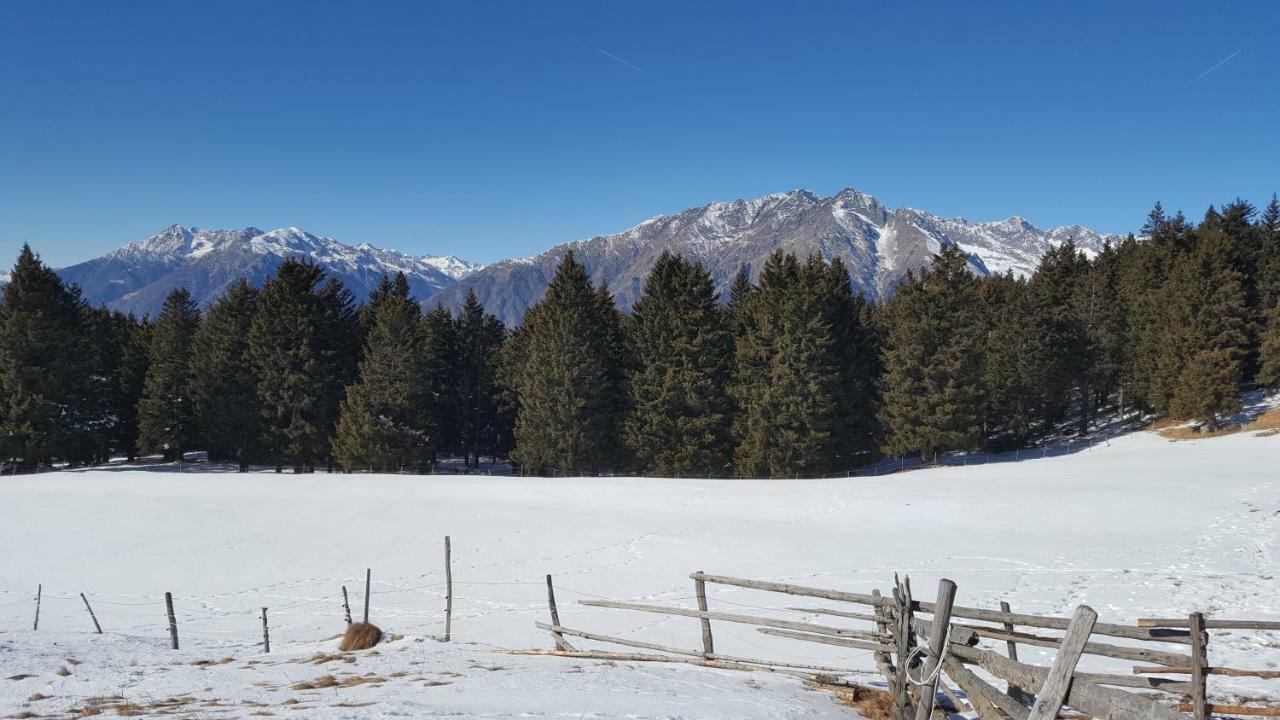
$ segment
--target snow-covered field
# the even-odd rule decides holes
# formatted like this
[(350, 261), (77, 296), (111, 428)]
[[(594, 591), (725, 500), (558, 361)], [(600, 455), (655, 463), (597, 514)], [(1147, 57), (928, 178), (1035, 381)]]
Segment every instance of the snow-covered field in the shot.
[[(550, 638), (532, 623), (547, 620), (544, 574), (554, 574), (563, 625), (691, 648), (699, 647), (698, 620), (583, 607), (576, 600), (601, 597), (693, 606), (691, 570), (862, 591), (891, 586), (893, 572), (909, 572), (918, 597), (931, 598), (939, 576), (956, 580), (962, 605), (992, 607), (1007, 599), (1017, 611), (1068, 615), (1075, 604), (1088, 603), (1111, 623), (1201, 610), (1221, 617), (1280, 618), (1276, 541), (1280, 523), (1280, 437), (1234, 436), (1176, 443), (1140, 432), (1067, 457), (842, 480), (757, 481), (242, 474), (145, 469), (97, 470), (0, 479), (0, 716), (53, 715), (107, 701), (106, 714), (173, 699), (173, 713), (195, 717), (384, 717), (388, 716), (713, 718), (848, 717), (852, 711), (790, 677), (689, 667), (506, 655), (501, 649), (550, 647)], [(868, 653), (766, 637), (743, 625), (713, 623), (718, 652), (871, 669)], [(365, 567), (373, 568), (372, 621), (399, 638), (372, 651), (316, 664), (312, 655), (335, 650), (343, 624), (340, 588), (345, 583), (359, 615)], [(1211, 664), (1272, 669), (1280, 659), (1280, 634), (1214, 633)], [(711, 609), (751, 612), (823, 602), (709, 585)], [(435, 641), (443, 629), (442, 538), (453, 537), (455, 590), (453, 643)], [(168, 650), (163, 592), (175, 595), (183, 649)], [(1249, 691), (1250, 684), (1214, 677), (1210, 695)], [(262, 653), (259, 612), (269, 606), (273, 652)], [(106, 633), (95, 635), (78, 593), (86, 592)], [(39, 631), (31, 630), (36, 583), (45, 588)], [(324, 674), (348, 685), (305, 690)], [(1051, 656), (1024, 647), (1024, 659), (1043, 663)]]

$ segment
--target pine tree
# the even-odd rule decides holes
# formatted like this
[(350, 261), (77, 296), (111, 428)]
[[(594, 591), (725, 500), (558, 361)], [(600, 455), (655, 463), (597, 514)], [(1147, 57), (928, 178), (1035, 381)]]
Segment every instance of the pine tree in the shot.
[(427, 427), (429, 434), (429, 451), (432, 462), (440, 454), (458, 446), (460, 439), (458, 412), (462, 394), (457, 373), (459, 367), (460, 341), (457, 323), (448, 309), (438, 306), (421, 317), (425, 339), (423, 365), (427, 380), (425, 407)]
[(336, 279), (325, 280), (324, 270), (310, 262), (287, 258), (277, 269), (276, 275), (263, 285), (250, 331), (249, 356), (257, 381), (259, 404), (264, 417), (267, 454), (278, 462), (291, 461), (296, 473), (309, 470), (330, 457), (329, 441), (335, 428), (343, 388), (353, 379), (357, 353), (358, 325), (349, 294)]
[(918, 452), (924, 460), (939, 451), (978, 448), (981, 444), (981, 360), (972, 311), (975, 280), (968, 269), (967, 257), (955, 245), (948, 245), (934, 258), (930, 267), (900, 285), (882, 316), (886, 327), (883, 354), (884, 368), (881, 418), (885, 428), (884, 452), (892, 456)]
[(823, 474), (853, 465), (860, 434), (849, 398), (861, 389), (856, 383), (847, 396), (841, 382), (848, 380), (854, 329), (845, 313), (859, 312), (851, 293), (845, 298), (847, 278), (841, 283), (842, 265), (832, 269), (818, 256), (801, 265), (794, 256), (776, 252), (762, 268), (759, 287), (751, 294), (741, 331), (735, 341), (735, 366), (730, 392), (737, 405), (734, 461), (739, 474), (780, 477)]
[(1245, 368), (1248, 340), (1246, 313), (1246, 296), (1241, 273), (1232, 266), (1230, 237), (1210, 227), (1199, 239), (1193, 251), (1182, 256), (1170, 279), (1169, 301), (1178, 303), (1185, 341), (1176, 349), (1184, 358), (1171, 399), (1170, 410), (1175, 416), (1203, 420), (1205, 429), (1216, 430), (1219, 415), (1240, 410), (1239, 390)]
[(130, 462), (140, 454), (138, 408), (145, 386), (145, 379), (150, 363), (149, 354), (153, 329), (153, 324), (145, 318), (140, 322), (131, 315), (120, 316), (123, 329), (124, 341), (118, 379), (118, 403), (116, 412), (119, 419), (119, 437), (117, 449), (125, 454)]
[(1087, 383), (1090, 361), (1086, 331), (1077, 313), (1074, 301), (1078, 292), (1078, 286), (1088, 269), (1088, 262), (1069, 239), (1057, 248), (1046, 251), (1028, 285), (1030, 308), (1036, 321), (1034, 330), (1045, 349), (1042, 359), (1040, 418), (1046, 435), (1052, 431), (1056, 423), (1063, 419), (1073, 399), (1079, 403), (1081, 432), (1087, 432), (1090, 406)]
[(631, 410), (625, 422), (624, 435), (643, 472), (661, 475), (721, 475), (729, 465), (731, 447), (729, 432), (731, 407), (725, 391), (730, 369), (731, 340), (710, 274), (699, 264), (664, 252), (649, 272), (641, 298), (634, 304), (627, 326), (631, 355), (636, 365), (631, 384)]
[(620, 446), (622, 410), (618, 401), (625, 395), (624, 374), (617, 351), (621, 332), (616, 309), (603, 307), (607, 292), (602, 297), (593, 286), (584, 268), (569, 251), (562, 260), (543, 298), (526, 312), (518, 344), (520, 364), (513, 380), (519, 397), (512, 457), (525, 471), (598, 472), (617, 460), (616, 448)]
[(1260, 368), (1257, 378), (1258, 383), (1269, 389), (1280, 389), (1280, 303), (1275, 303), (1269, 310), (1260, 340)]
[(66, 456), (85, 426), (89, 414), (86, 383), (93, 359), (88, 351), (84, 329), (85, 306), (76, 287), (69, 287), (24, 244), (0, 303), (0, 444), (3, 455), (22, 467), (34, 468)]
[(984, 278), (975, 288), (981, 343), (983, 400), (981, 414), (982, 433), (989, 447), (999, 450), (1024, 446), (1035, 436), (1035, 421), (1041, 406), (1042, 376), (1047, 350), (1039, 333), (1026, 282), (1009, 274)]
[(497, 455), (499, 449), (510, 449), (509, 437), (511, 430), (500, 409), (499, 389), (497, 383), (499, 356), (506, 334), (506, 329), (496, 317), (486, 312), (473, 291), (469, 291), (457, 318), (457, 366), (454, 373), (457, 390), (456, 423), (459, 449), (467, 465), (478, 468), (481, 454)]
[(751, 282), (747, 266), (741, 264), (729, 288), (729, 298), (725, 308), (727, 326), (731, 333), (735, 336), (739, 333), (746, 319), (750, 298), (756, 288)]
[(880, 372), (877, 342), (871, 327), (871, 310), (863, 294), (854, 294), (848, 270), (841, 258), (834, 258), (823, 267), (814, 267), (813, 272), (819, 276), (816, 288), (820, 294), (817, 300), (821, 312), (832, 333), (830, 340), (836, 377), (835, 399), (837, 407), (831, 448), (831, 468), (847, 468), (873, 460), (877, 427), (877, 393), (876, 380)]
[(334, 455), (347, 470), (361, 469), (398, 471), (410, 467), (424, 468), (428, 459), (427, 374), (424, 364), (426, 340), (420, 307), (411, 296), (403, 274), (397, 274), (390, 292), (381, 298), (373, 313), (357, 381), (347, 388), (333, 444)]
[(262, 416), (257, 394), (258, 384), (249, 359), (249, 339), (259, 292), (242, 278), (210, 307), (193, 340), (194, 355), (192, 362), (194, 385), (192, 394), (198, 423), (210, 462), (235, 461), (242, 472), (249, 463), (263, 458), (262, 437)]
[(200, 321), (200, 315), (188, 291), (176, 288), (167, 296), (152, 333), (148, 369), (138, 409), (140, 444), (145, 451), (162, 452), (167, 460), (183, 461), (183, 454), (197, 439), (195, 410), (192, 398), (193, 385), (192, 364), (194, 336)]

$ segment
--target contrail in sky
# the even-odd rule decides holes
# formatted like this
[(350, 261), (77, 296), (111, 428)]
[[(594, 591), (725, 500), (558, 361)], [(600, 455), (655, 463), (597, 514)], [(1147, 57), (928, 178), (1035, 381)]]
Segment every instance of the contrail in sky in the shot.
[(1235, 57), (1240, 54), (1241, 50), (1237, 50), (1212, 66), (1190, 81), (1185, 86), (1189, 86), (1202, 79)]
[(597, 47), (598, 52), (650, 78), (654, 78), (654, 76), (649, 72), (617, 56)]

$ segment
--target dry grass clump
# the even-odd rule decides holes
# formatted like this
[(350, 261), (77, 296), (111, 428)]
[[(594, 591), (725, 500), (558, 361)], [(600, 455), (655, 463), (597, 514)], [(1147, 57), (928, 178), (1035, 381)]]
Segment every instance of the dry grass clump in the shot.
[(341, 687), (352, 687), (365, 684), (379, 684), (387, 681), (382, 677), (374, 673), (367, 673), (366, 675), (357, 677), (349, 677), (340, 682)]
[(308, 690), (335, 687), (341, 683), (332, 675), (326, 674), (315, 679), (309, 682), (305, 681), (294, 684), (290, 689), (297, 690)]
[(356, 622), (348, 626), (339, 646), (339, 650), (343, 651), (364, 650), (372, 648), (381, 640), (382, 632), (378, 627), (370, 623)]
[(311, 659), (305, 662), (309, 664), (324, 664), (333, 661), (341, 661), (347, 663), (356, 663), (356, 657), (351, 655), (341, 654), (331, 654), (318, 652), (313, 655)]
[[(1222, 427), (1210, 432), (1204, 430), (1203, 426), (1187, 426), (1177, 427), (1167, 426), (1159, 430), (1159, 434), (1163, 437), (1174, 440), (1184, 440), (1201, 439), (1225, 436), (1243, 432), (1257, 432), (1259, 436), (1269, 436), (1280, 434), (1280, 408), (1274, 408), (1261, 414), (1245, 425), (1235, 424)], [(1179, 421), (1170, 420), (1167, 425), (1179, 424)]]
[(41, 700), (48, 699), (53, 696), (44, 695), (43, 693), (35, 692), (27, 699), (32, 702)]
[(64, 665), (59, 667), (55, 674), (62, 677), (70, 676), (72, 674), (70, 670)]
[(811, 688), (832, 693), (843, 703), (856, 709), (860, 715), (868, 720), (891, 720), (893, 708), (893, 699), (889, 693), (861, 686), (835, 686), (816, 683), (810, 683)]

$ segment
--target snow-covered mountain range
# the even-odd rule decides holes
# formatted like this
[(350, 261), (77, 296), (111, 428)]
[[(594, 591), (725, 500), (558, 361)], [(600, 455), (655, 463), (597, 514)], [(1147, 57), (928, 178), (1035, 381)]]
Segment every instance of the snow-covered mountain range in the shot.
[(855, 287), (873, 299), (884, 299), (909, 271), (922, 267), (944, 245), (954, 243), (973, 255), (971, 265), (979, 274), (1013, 272), (1019, 275), (1031, 274), (1043, 253), (1071, 238), (1087, 253), (1097, 252), (1107, 240), (1118, 240), (1078, 225), (1041, 230), (1020, 217), (994, 222), (972, 222), (962, 218), (945, 218), (910, 208), (888, 209), (870, 195), (848, 188), (828, 198), (802, 189), (731, 202), (718, 202), (670, 216), (658, 216), (625, 231), (560, 245), (534, 257), (493, 263), (444, 289), (432, 300), (450, 306), (458, 304), (468, 290), (474, 290), (483, 304), (510, 325), (519, 322), (525, 309), (541, 296), (563, 254), (571, 248), (597, 281), (606, 281), (624, 310), (640, 296), (644, 278), (661, 251), (670, 250), (698, 260), (713, 273), (723, 294), (740, 265), (748, 267), (754, 278), (770, 254), (779, 248), (805, 257), (811, 254), (842, 258), (848, 265)]
[(187, 287), (197, 304), (208, 305), (230, 285), (242, 276), (259, 286), (286, 257), (305, 257), (325, 267), (349, 288), (360, 302), (386, 273), (404, 272), (416, 297), (425, 299), (481, 267), (451, 256), (417, 256), (363, 244), (352, 246), (293, 227), (265, 231), (252, 227), (236, 230), (213, 230), (173, 225), (153, 236), (117, 249), (102, 257), (59, 270), (64, 280), (79, 284), (90, 302), (142, 314), (155, 314), (172, 288)]
[(669, 216), (658, 216), (622, 232), (558, 245), (536, 256), (480, 266), (449, 256), (417, 256), (361, 244), (352, 246), (293, 227), (266, 232), (252, 227), (239, 230), (210, 230), (175, 226), (93, 260), (58, 271), (66, 280), (80, 284), (89, 302), (144, 314), (157, 312), (166, 294), (174, 287), (185, 286), (200, 305), (208, 304), (242, 275), (259, 285), (285, 257), (302, 256), (321, 264), (345, 283), (361, 301), (384, 273), (404, 272), (417, 298), (432, 305), (459, 306), (468, 291), (475, 291), (481, 302), (507, 324), (519, 324), (525, 310), (540, 298), (565, 252), (572, 249), (597, 281), (606, 281), (625, 310), (638, 299), (648, 270), (663, 251), (672, 251), (700, 261), (713, 273), (722, 292), (742, 265), (755, 275), (774, 250), (842, 258), (849, 267), (855, 287), (874, 299), (885, 299), (910, 270), (921, 268), (942, 246), (954, 243), (971, 254), (974, 272), (1030, 274), (1045, 251), (1071, 239), (1088, 254), (1098, 251), (1106, 241), (1118, 239), (1075, 224), (1043, 231), (1019, 217), (993, 222), (974, 222), (961, 218), (945, 218), (912, 208), (889, 209), (868, 194), (848, 188), (828, 198), (802, 189), (731, 202), (717, 202)]

